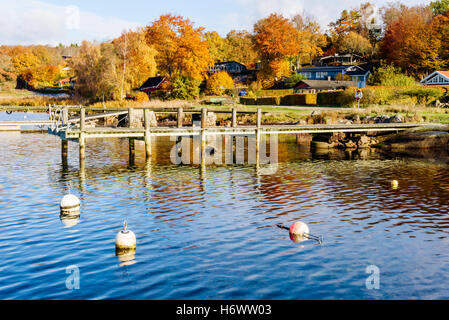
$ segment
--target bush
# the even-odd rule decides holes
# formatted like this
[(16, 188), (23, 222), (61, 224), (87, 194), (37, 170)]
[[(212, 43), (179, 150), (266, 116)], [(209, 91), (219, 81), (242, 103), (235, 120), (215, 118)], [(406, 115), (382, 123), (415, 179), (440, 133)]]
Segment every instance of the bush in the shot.
[(388, 65), (381, 61), (381, 66), (374, 69), (373, 73), (369, 79), (369, 85), (388, 86), (416, 86), (417, 84), (415, 79), (406, 75), (402, 73), (400, 68), (397, 68), (392, 65)]
[(292, 88), (301, 81), (304, 80), (306, 80), (306, 76), (305, 78), (302, 74), (296, 73), (294, 74), (288, 78), (287, 79), (285, 82), (285, 86), (288, 88)]
[(149, 99), (148, 95), (144, 92), (137, 92), (134, 97), (136, 102), (142, 102), (149, 101)]
[(281, 98), (281, 105), (316, 105), (317, 103), (317, 95), (308, 93), (306, 94), (293, 94), (287, 95)]
[(172, 84), (172, 92), (170, 98), (175, 99), (187, 100), (191, 100), (195, 99), (199, 96), (200, 88), (199, 90), (200, 81), (189, 77), (181, 76), (176, 78), (175, 78)]
[(294, 93), (292, 89), (276, 89), (274, 90), (262, 90), (258, 92), (258, 96), (262, 97), (273, 96), (282, 96)]
[(256, 103), (257, 99), (255, 98), (244, 97), (240, 97), (240, 104), (247, 105), (256, 105)]
[(340, 104), (345, 93), (342, 89), (337, 91), (325, 91), (317, 93), (317, 104), (320, 105), (340, 105)]
[(231, 76), (226, 72), (219, 72), (212, 75), (211, 75), (209, 79), (207, 81), (205, 92), (210, 95), (223, 95), (224, 90), (232, 90), (234, 87), (234, 82)]
[(259, 97), (261, 98), (257, 98), (256, 103), (258, 105), (279, 105), (281, 100), (281, 97)]

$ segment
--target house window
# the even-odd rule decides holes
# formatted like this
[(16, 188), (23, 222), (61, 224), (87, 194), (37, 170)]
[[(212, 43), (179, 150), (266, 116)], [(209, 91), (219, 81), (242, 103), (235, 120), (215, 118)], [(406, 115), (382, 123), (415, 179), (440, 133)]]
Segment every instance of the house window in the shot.
[(328, 76), (328, 72), (317, 72), (316, 74), (316, 78), (319, 79), (324, 79)]

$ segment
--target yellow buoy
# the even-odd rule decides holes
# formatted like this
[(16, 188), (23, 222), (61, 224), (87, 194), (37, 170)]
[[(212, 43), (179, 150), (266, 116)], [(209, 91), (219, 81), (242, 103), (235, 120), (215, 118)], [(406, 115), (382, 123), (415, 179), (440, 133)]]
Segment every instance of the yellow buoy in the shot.
[(394, 188), (398, 188), (399, 184), (400, 183), (396, 180), (392, 180), (391, 182), (391, 186)]

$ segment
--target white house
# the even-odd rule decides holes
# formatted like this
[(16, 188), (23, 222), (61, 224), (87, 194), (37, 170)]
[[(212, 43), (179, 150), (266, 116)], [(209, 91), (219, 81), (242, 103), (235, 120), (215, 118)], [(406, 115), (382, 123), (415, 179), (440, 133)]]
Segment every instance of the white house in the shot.
[(449, 71), (435, 71), (421, 81), (421, 84), (425, 86), (449, 86)]

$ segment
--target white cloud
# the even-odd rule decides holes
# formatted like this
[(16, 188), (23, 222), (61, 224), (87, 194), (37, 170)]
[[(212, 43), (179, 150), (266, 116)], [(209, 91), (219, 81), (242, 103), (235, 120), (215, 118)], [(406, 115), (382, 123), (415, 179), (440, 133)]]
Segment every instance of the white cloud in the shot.
[(69, 7), (49, 4), (41, 1), (33, 0), (16, 0), (14, 1), (2, 1), (0, 4), (0, 11), (3, 17), (0, 21), (0, 44), (5, 44), (9, 45), (18, 44), (26, 45), (33, 44), (46, 44), (55, 45), (62, 43), (67, 44), (84, 40), (97, 40), (102, 41), (111, 39), (119, 35), (123, 30), (138, 27), (137, 23), (111, 17), (103, 17), (87, 11), (79, 11), (79, 21), (77, 21), (75, 6)]
[[(255, 22), (260, 19), (267, 16), (272, 13), (280, 13), (289, 19), (296, 14), (304, 12), (314, 17), (317, 22), (321, 25), (323, 31), (327, 29), (329, 23), (339, 18), (342, 11), (346, 9), (358, 8), (362, 2), (370, 2), (379, 8), (389, 3), (395, 1), (389, 0), (370, 0), (372, 1), (348, 0), (339, 1), (333, 0), (245, 0), (236, 0), (237, 3), (244, 7), (243, 11), (236, 12), (225, 15), (224, 21), (235, 22), (233, 28), (252, 30)], [(410, 6), (421, 4), (428, 4), (432, 0), (407, 0), (406, 4)]]

